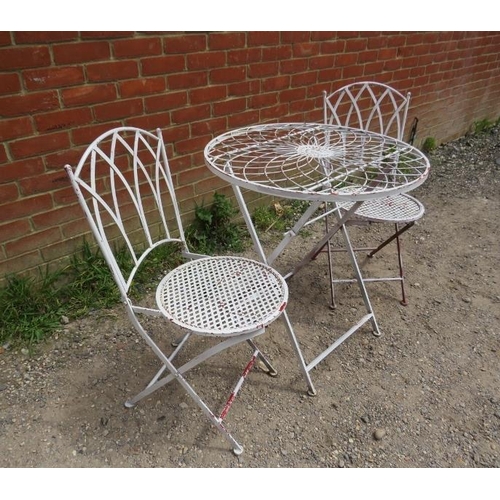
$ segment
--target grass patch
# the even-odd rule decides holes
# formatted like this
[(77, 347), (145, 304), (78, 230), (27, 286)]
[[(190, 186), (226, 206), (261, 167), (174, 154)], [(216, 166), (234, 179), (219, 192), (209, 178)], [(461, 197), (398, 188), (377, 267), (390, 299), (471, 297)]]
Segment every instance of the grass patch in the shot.
[(257, 231), (264, 232), (272, 231), (283, 232), (291, 228), (309, 206), (309, 202), (305, 201), (294, 200), (284, 204), (276, 202), (271, 205), (257, 207), (252, 214), (252, 221)]

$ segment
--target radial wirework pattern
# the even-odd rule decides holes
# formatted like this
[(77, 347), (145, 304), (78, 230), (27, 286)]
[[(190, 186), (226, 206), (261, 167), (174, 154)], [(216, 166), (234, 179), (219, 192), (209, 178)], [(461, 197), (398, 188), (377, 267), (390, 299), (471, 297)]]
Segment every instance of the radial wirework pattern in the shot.
[(191, 261), (176, 268), (163, 279), (158, 287), (156, 297), (158, 306), (165, 316), (179, 326), (207, 335), (232, 335), (257, 329), (268, 325), (282, 313), (288, 299), (288, 287), (283, 277), (270, 267), (259, 262), (239, 257), (209, 257)]
[(409, 191), (424, 182), (429, 173), (429, 163), (425, 155), (411, 145), (376, 133), (325, 124), (287, 123), (275, 123), (242, 128), (221, 135), (209, 142), (205, 149), (205, 157), (208, 168), (231, 183), (244, 187), (251, 185), (253, 190), (272, 195), (320, 201), (363, 200)]
[[(422, 217), (425, 211), (424, 207), (417, 199), (405, 194), (395, 195), (397, 196), (384, 197), (366, 201), (356, 210), (355, 214), (362, 217), (367, 220), (377, 221), (398, 222), (402, 223), (415, 221)], [(339, 204), (342, 209), (347, 210), (352, 206), (353, 202), (347, 202)]]

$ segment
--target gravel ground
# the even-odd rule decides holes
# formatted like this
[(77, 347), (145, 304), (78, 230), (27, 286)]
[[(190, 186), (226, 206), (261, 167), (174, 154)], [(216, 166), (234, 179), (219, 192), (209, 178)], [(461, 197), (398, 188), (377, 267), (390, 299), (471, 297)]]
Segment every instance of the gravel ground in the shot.
[[(499, 387), (500, 315), (499, 217), (500, 211), (500, 134), (498, 130), (465, 138), (443, 145), (430, 154), (432, 170), (428, 181), (413, 193), (426, 205), (426, 216), (404, 236), (409, 306), (400, 306), (398, 284), (385, 282), (367, 285), (383, 335), (378, 338), (361, 329), (314, 369), (312, 376), (318, 392), (316, 398), (306, 395), (306, 388), (281, 320), (269, 327), (259, 344), (276, 366), (279, 376), (272, 378), (258, 368), (252, 372), (227, 418), (227, 424), (246, 449), (238, 458), (178, 385), (169, 385), (129, 410), (122, 404), (141, 389), (158, 367), (155, 358), (130, 327), (122, 308), (96, 312), (78, 321), (65, 324), (54, 338), (31, 354), (3, 348), (0, 355), (0, 464), (3, 468), (66, 467), (281, 468), (498, 468), (500, 464), (500, 391)], [(320, 257), (290, 281), (289, 313), (308, 360), (336, 334), (343, 331), (362, 309), (357, 288), (352, 285), (338, 287), (339, 304), (336, 310), (329, 309), (326, 258)], [(209, 401), (218, 401), (216, 388), (223, 386), (246, 364), (247, 351), (238, 349), (192, 372), (190, 380)], [(386, 249), (380, 256), (363, 263), (364, 274), (392, 271), (393, 249)], [(294, 261), (322, 230), (318, 226), (286, 253), (280, 266)], [(367, 240), (388, 229), (381, 227), (350, 232), (354, 241)], [(176, 335), (169, 327), (162, 334), (167, 341)], [(160, 328), (151, 320), (151, 329)]]

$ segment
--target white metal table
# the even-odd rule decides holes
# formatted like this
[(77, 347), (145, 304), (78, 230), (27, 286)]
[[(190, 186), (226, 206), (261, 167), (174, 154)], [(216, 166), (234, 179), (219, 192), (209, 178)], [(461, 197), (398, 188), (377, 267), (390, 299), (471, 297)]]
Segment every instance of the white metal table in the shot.
[[(256, 251), (262, 260), (271, 265), (304, 226), (312, 221), (321, 205), (351, 202), (349, 209), (343, 212), (335, 211), (337, 219), (324, 236), (285, 277), (289, 278), (314, 258), (334, 235), (341, 229), (367, 312), (363, 318), (309, 363), (306, 363), (293, 329), (286, 312), (283, 316), (311, 394), (316, 394), (309, 373), (314, 367), (360, 327), (369, 321), (376, 336), (381, 334), (344, 224), (365, 201), (395, 195), (413, 190), (425, 181), (429, 173), (430, 165), (425, 155), (411, 145), (377, 133), (333, 125), (312, 123), (274, 123), (245, 127), (230, 131), (215, 138), (208, 143), (204, 151), (206, 165), (212, 172), (232, 185), (241, 211), (249, 230)], [(310, 205), (301, 218), (269, 255), (264, 252), (242, 194), (241, 188), (280, 198), (310, 201)]]

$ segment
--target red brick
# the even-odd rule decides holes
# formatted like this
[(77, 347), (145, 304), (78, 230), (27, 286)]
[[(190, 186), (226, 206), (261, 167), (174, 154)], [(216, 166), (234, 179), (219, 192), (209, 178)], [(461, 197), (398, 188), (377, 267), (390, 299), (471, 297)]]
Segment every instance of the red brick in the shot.
[(28, 196), (35, 194), (52, 191), (60, 187), (63, 183), (67, 183), (68, 179), (62, 168), (57, 171), (45, 173), (36, 177), (24, 178), (19, 181), (19, 183), (23, 195)]
[(324, 56), (319, 56), (310, 58), (309, 66), (311, 70), (321, 69), (326, 68), (330, 68), (334, 66), (336, 60), (336, 56), (332, 55), (328, 55)]
[(9, 164), (5, 165), (0, 168), (0, 183), (8, 182), (26, 177), (34, 176), (42, 174), (44, 171), (44, 164), (42, 158), (38, 157), (19, 161), (11, 162)]
[(213, 116), (221, 116), (230, 115), (241, 112), (247, 109), (247, 98), (237, 98), (219, 102), (213, 103)]
[(287, 45), (283, 45), (275, 47), (266, 47), (262, 48), (262, 62), (271, 61), (279, 61), (289, 59), (292, 57), (292, 50), (291, 46)]
[(27, 136), (33, 133), (33, 129), (30, 117), (20, 117), (15, 119), (5, 120), (0, 120), (0, 141), (4, 141), (21, 137)]
[(308, 59), (290, 59), (292, 60), (280, 61), (280, 73), (283, 74), (297, 74), (295, 73), (306, 71), (308, 67)]
[(17, 141), (10, 144), (10, 149), (14, 158), (17, 159), (26, 158), (57, 150), (66, 149), (70, 147), (69, 137), (67, 132), (58, 132), (60, 133), (47, 134)]
[(164, 38), (164, 49), (165, 53), (177, 53), (184, 54), (206, 50), (207, 46), (207, 36), (203, 34), (186, 34), (184, 35), (170, 35)]
[(252, 109), (261, 108), (274, 105), (278, 103), (278, 94), (275, 92), (269, 93), (254, 95), (249, 98), (249, 108)]
[(53, 208), (53, 204), (50, 194), (44, 194), (44, 195), (28, 198), (24, 198), (16, 202), (3, 205), (0, 208), (0, 223), (8, 222), (13, 220), (32, 215), (36, 213), (45, 212)]
[(136, 97), (136, 96), (152, 94), (166, 91), (165, 77), (160, 77), (136, 79), (122, 82), (119, 85), (120, 93), (123, 98)]
[(16, 241), (7, 242), (5, 246), (5, 250), (7, 257), (11, 257), (44, 247), (53, 243), (61, 240), (61, 233), (59, 228), (51, 228), (40, 232), (36, 232), (23, 237)]
[(250, 65), (248, 72), (248, 78), (261, 78), (266, 76), (277, 75), (279, 66), (278, 62), (268, 62), (264, 63), (258, 63)]
[(175, 75), (167, 75), (167, 83), (170, 90), (187, 89), (201, 87), (206, 86), (208, 82), (207, 74), (207, 71), (197, 72), (183, 73)]
[(142, 75), (147, 76), (152, 75), (177, 73), (185, 70), (185, 66), (186, 64), (184, 55), (166, 55), (164, 56), (145, 58), (141, 58)]
[(134, 31), (81, 31), (80, 35), (82, 39), (106, 39), (119, 38), (130, 37), (134, 35)]
[(206, 119), (211, 116), (210, 112), (211, 110), (209, 104), (202, 104), (204, 105), (193, 106), (188, 108), (172, 111), (172, 123), (177, 124), (188, 123), (192, 122)]
[(82, 210), (79, 204), (74, 204), (74, 205), (57, 208), (55, 208), (48, 212), (36, 215), (32, 217), (34, 228), (38, 230), (54, 227), (60, 227), (64, 222), (75, 221), (82, 218)]
[(21, 91), (21, 86), (20, 82), (19, 75), (15, 73), (5, 73), (0, 75), (0, 95), (5, 94), (12, 94)]
[(310, 36), (311, 36), (311, 41), (321, 41), (335, 39), (337, 35), (337, 33), (333, 31), (330, 32), (326, 31), (321, 31), (317, 32), (313, 31)]
[(288, 88), (290, 87), (290, 76), (278, 76), (271, 78), (267, 79), (262, 82), (262, 92), (266, 92)]
[(225, 33), (213, 33), (209, 34), (208, 39), (208, 44), (209, 50), (223, 50), (239, 48), (243, 48), (245, 45), (245, 33), (229, 32)]
[(231, 67), (229, 68), (224, 68), (212, 70), (210, 73), (210, 80), (212, 84), (230, 83), (238, 81), (242, 81), (246, 79), (246, 67)]
[(0, 261), (0, 276), (19, 273), (28, 271), (36, 269), (39, 265), (43, 264), (43, 260), (38, 250), (25, 254), (24, 253), (21, 260), (18, 256), (11, 259), (5, 260)]
[(309, 57), (314, 56), (319, 54), (320, 45), (316, 43), (298, 43), (293, 45), (293, 56), (302, 58), (303, 57)]
[(45, 165), (46, 170), (56, 170), (59, 172), (61, 171), (62, 167), (68, 163), (75, 166), (79, 162), (80, 158), (83, 153), (83, 149), (77, 148), (71, 148), (73, 149), (59, 151), (57, 152), (45, 155), (43, 158)]
[(200, 53), (187, 54), (187, 68), (189, 71), (192, 70), (215, 68), (224, 66), (226, 62), (226, 52), (202, 52)]
[(5, 31), (0, 31), (0, 46), (12, 45), (11, 35), (11, 32)]
[(227, 61), (228, 65), (233, 66), (258, 62), (262, 60), (262, 48), (246, 48), (239, 50), (232, 50), (228, 51), (227, 57)]
[(3, 97), (0, 97), (0, 116), (11, 117), (22, 115), (29, 115), (37, 112), (53, 110), (59, 108), (59, 100), (55, 91), (50, 91), (46, 92), (32, 93), (29, 94)]
[[(367, 49), (368, 40), (365, 38), (359, 38), (357, 39), (350, 39), (345, 41), (345, 46), (344, 51), (347, 52), (355, 52), (360, 53)], [(403, 37), (399, 37), (404, 39), (404, 35)], [(400, 44), (396, 46), (400, 46), (402, 44)]]
[(0, 241), (5, 242), (11, 240), (17, 239), (30, 231), (30, 227), (29, 222), (25, 219), (10, 222), (0, 225)]
[[(350, 66), (342, 68), (342, 78), (351, 80), (360, 78), (364, 74), (362, 66), (357, 65), (355, 66)], [(326, 80), (331, 81), (331, 77), (326, 73), (321, 72), (318, 77), (318, 81), (324, 81)]]
[(227, 117), (220, 117), (218, 118), (212, 118), (212, 119), (200, 122), (196, 122), (191, 125), (191, 130), (194, 137), (205, 135), (215, 135), (227, 130)]
[(83, 72), (83, 68), (79, 67), (55, 67), (53, 68), (49, 68), (23, 71), (23, 79), (28, 90), (34, 90), (64, 87), (77, 84), (81, 84), (86, 80)]
[(90, 82), (96, 82), (115, 81), (125, 79), (134, 78), (139, 75), (138, 63), (135, 61), (129, 60), (124, 61), (108, 61), (104, 63), (88, 64), (86, 68), (89, 83)]
[(4, 203), (13, 202), (19, 198), (19, 191), (18, 187), (16, 183), (10, 183), (8, 184), (0, 184), (0, 200)]
[(94, 111), (95, 116), (98, 121), (106, 121), (115, 120), (123, 118), (127, 118), (134, 115), (141, 115), (144, 111), (143, 103), (141, 99), (131, 99), (129, 100), (120, 100), (116, 102), (95, 106)]
[(254, 80), (250, 81), (246, 80), (246, 81), (239, 82), (234, 84), (229, 84), (227, 87), (227, 97), (238, 96), (245, 96), (251, 94), (258, 94), (261, 90), (261, 84), (260, 80)]
[(53, 48), (54, 60), (56, 64), (70, 64), (102, 60), (110, 58), (110, 50), (109, 43), (104, 41), (99, 41), (97, 42), (77, 42), (68, 44), (54, 45)]
[(260, 112), (260, 120), (263, 121), (274, 120), (282, 117), (287, 115), (288, 108), (288, 104), (279, 104), (269, 108), (263, 108)]
[(219, 101), (225, 99), (227, 96), (227, 87), (222, 85), (218, 86), (211, 86), (198, 89), (194, 89), (189, 91), (190, 101), (193, 104), (199, 104), (201, 103)]
[(155, 112), (174, 109), (184, 107), (187, 105), (188, 100), (188, 96), (187, 92), (183, 91), (181, 92), (166, 92), (160, 95), (153, 96), (145, 98), (145, 110), (147, 113), (151, 112)]
[[(292, 75), (290, 87), (295, 87), (306, 86), (316, 82), (317, 80), (317, 73), (309, 71), (308, 72), (297, 74)], [(340, 70), (339, 73), (340, 75)]]
[(353, 66), (357, 64), (358, 57), (358, 53), (345, 53), (343, 54), (337, 54), (335, 57), (335, 61), (334, 65), (338, 67), (347, 66)]
[[(72, 142), (76, 145), (86, 145), (91, 143), (95, 139), (99, 136), (104, 133), (108, 130), (112, 128), (120, 125), (119, 121), (114, 123), (98, 124), (87, 127), (80, 127), (72, 130), (71, 133)], [(69, 160), (64, 160), (64, 163), (68, 163), (75, 164)], [(83, 153), (83, 150), (80, 152)]]
[(113, 84), (105, 84), (99, 85), (87, 85), (63, 90), (61, 93), (63, 102), (66, 106), (79, 106), (92, 104), (112, 101), (117, 98), (116, 89)]
[(135, 117), (125, 120), (125, 126), (132, 126), (145, 129), (151, 131), (161, 128), (170, 126), (171, 122), (170, 113), (164, 112), (166, 113), (148, 114), (144, 116)]
[(35, 116), (35, 123), (39, 132), (44, 132), (63, 129), (69, 129), (92, 122), (92, 114), (90, 108), (78, 108), (80, 109), (58, 111), (45, 114), (40, 114)]
[(182, 155), (193, 153), (201, 152), (212, 137), (204, 136), (206, 137), (200, 136), (202, 137), (197, 137), (188, 139), (183, 141), (176, 141), (174, 146), (177, 154)]
[(168, 129), (162, 130), (163, 138), (166, 143), (174, 143), (181, 140), (184, 140), (190, 137), (190, 125), (182, 125), (184, 126), (169, 127)]
[(115, 57), (119, 58), (130, 57), (138, 57), (143, 56), (158, 55), (162, 53), (162, 46), (160, 38), (154, 37), (148, 37), (144, 38), (137, 38), (125, 40), (118, 40), (113, 42), (113, 50)]
[(214, 178), (210, 171), (206, 166), (201, 166), (203, 167), (198, 167), (192, 168), (188, 170), (181, 170), (178, 177), (179, 179), (179, 185), (188, 185), (193, 184), (202, 180), (210, 178)]
[(0, 48), (0, 71), (4, 71), (28, 68), (47, 66), (51, 64), (51, 60), (49, 50), (47, 47), (16, 47)]
[(247, 32), (247, 40), (248, 46), (274, 45), (278, 45), (279, 41), (280, 33), (275, 31), (268, 32), (264, 31), (258, 31), (254, 32)]
[(7, 162), (8, 159), (7, 156), (5, 148), (6, 147), (2, 144), (0, 144), (0, 164)]
[(290, 43), (309, 42), (311, 39), (311, 32), (301, 31), (291, 31), (287, 32), (282, 32), (281, 37), (281, 43)]
[(306, 91), (303, 87), (298, 89), (294, 89), (284, 90), (279, 93), (279, 101), (282, 102), (286, 102), (306, 99)]
[(29, 44), (48, 43), (65, 41), (72, 40), (76, 40), (78, 36), (78, 31), (19, 31), (14, 33), (14, 38), (17, 44)]
[(259, 123), (259, 112), (255, 110), (250, 110), (250, 111), (232, 116), (228, 116), (228, 127), (230, 129), (248, 125), (252, 124)]

